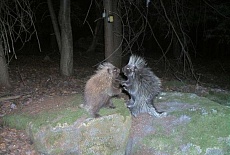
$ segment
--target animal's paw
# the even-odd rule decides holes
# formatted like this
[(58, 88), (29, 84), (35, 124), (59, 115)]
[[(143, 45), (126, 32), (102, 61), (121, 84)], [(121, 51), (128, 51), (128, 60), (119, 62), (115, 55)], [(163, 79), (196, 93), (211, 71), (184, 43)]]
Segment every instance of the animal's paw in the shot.
[(95, 115), (91, 115), (95, 118), (98, 118), (102, 116), (98, 114), (93, 114)]
[(161, 112), (159, 115), (159, 117), (166, 117), (167, 115), (167, 113), (165, 112)]
[(135, 106), (134, 103), (135, 102), (130, 102), (130, 99), (127, 103), (126, 101), (126, 106), (129, 108), (131, 108)]
[(127, 104), (127, 107), (130, 108), (134, 107), (134, 104)]
[(160, 118), (168, 116), (167, 115), (167, 113), (165, 112), (158, 112), (154, 109), (148, 112), (151, 116), (153, 116)]

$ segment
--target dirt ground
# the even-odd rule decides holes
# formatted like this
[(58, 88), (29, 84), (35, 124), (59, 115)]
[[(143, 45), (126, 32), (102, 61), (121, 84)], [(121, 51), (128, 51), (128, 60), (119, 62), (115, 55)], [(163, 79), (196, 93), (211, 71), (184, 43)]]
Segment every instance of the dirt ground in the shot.
[[(13, 61), (10, 65), (9, 71), (10, 73), (10, 79), (12, 87), (11, 89), (0, 89), (0, 108), (1, 106), (0, 115), (0, 155), (6, 154), (9, 155), (38, 155), (34, 149), (33, 144), (25, 133), (25, 131), (12, 129), (4, 125), (1, 119), (4, 115), (14, 113), (15, 111), (28, 112), (32, 114), (59, 106), (73, 94), (81, 93), (82, 95), (86, 80), (94, 73), (95, 67), (94, 65), (97, 64), (98, 60), (92, 61), (87, 58), (79, 60), (78, 61), (82, 66), (75, 64), (74, 71), (74, 76), (68, 77), (64, 77), (59, 74), (59, 64), (57, 60), (46, 61), (41, 57), (29, 57), (25, 57), (19, 58), (21, 61)], [(194, 93), (195, 89), (197, 94), (207, 93), (209, 86), (215, 87), (215, 90), (221, 90), (228, 89), (226, 82), (228, 82), (229, 76), (220, 76), (224, 79), (220, 79), (219, 73), (215, 74), (211, 74), (208, 72), (202, 72), (204, 70), (201, 66), (196, 68), (200, 72), (199, 77), (201, 80), (199, 86), (195, 80), (186, 79), (186, 85), (182, 87), (178, 87), (177, 85), (164, 85), (169, 81), (173, 80), (184, 81), (180, 77), (170, 71), (165, 72), (165, 70), (160, 69), (163, 65), (153, 66), (154, 73), (162, 79), (163, 87), (163, 91), (175, 91), (190, 92)], [(222, 75), (225, 75), (224, 70)], [(202, 79), (208, 79), (202, 81)]]

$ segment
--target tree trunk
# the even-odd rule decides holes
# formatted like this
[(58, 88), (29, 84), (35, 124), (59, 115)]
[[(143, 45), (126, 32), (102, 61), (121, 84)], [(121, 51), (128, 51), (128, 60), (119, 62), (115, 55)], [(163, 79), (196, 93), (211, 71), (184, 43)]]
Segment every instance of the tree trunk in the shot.
[(104, 20), (104, 32), (105, 48), (105, 57), (106, 61), (111, 62), (109, 63), (113, 63), (113, 21), (109, 19), (113, 19), (108, 17), (113, 14), (112, 13), (112, 0), (103, 0), (103, 4), (106, 12)]
[(10, 87), (9, 76), (8, 69), (8, 65), (6, 63), (4, 52), (3, 46), (2, 45), (2, 41), (0, 37), (0, 88), (3, 87), (9, 88)]
[(51, 18), (52, 23), (56, 38), (59, 50), (60, 53), (61, 50), (61, 38), (59, 29), (57, 20), (53, 7), (52, 0), (47, 0), (49, 10)]
[(121, 17), (120, 14), (120, 9), (118, 4), (118, 0), (113, 0), (113, 4), (114, 18), (114, 25), (113, 29), (114, 27), (113, 42), (114, 40), (113, 48), (114, 54), (112, 56), (113, 64), (117, 67), (121, 68), (122, 51), (122, 27), (120, 17)]
[(72, 33), (70, 15), (70, 0), (61, 0), (60, 5), (60, 19), (61, 35), (61, 55), (60, 68), (61, 74), (67, 76), (71, 76), (73, 73), (73, 46)]

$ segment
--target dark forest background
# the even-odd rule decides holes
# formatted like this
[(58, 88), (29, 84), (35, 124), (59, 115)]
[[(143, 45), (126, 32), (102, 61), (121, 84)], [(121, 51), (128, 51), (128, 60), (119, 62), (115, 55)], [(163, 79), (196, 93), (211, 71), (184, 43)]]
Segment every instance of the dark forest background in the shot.
[[(73, 106), (74, 113), (78, 106), (71, 103), (70, 108), (68, 103), (73, 96), (82, 96), (86, 82), (95, 72), (98, 65), (106, 60), (121, 68), (126, 65), (131, 54), (136, 54), (145, 58), (149, 66), (161, 80), (162, 86), (162, 92), (177, 92), (190, 93), (207, 98), (225, 106), (230, 106), (230, 4), (230, 0), (0, 0), (0, 149), (0, 154), (37, 154), (30, 139), (20, 130), (15, 130), (15, 125), (25, 126), (31, 119), (26, 118), (35, 118), (37, 114), (49, 114), (51, 109), (58, 113), (62, 108), (69, 109)], [(16, 123), (9, 120), (13, 127), (7, 126), (3, 120), (5, 116), (15, 117)], [(128, 95), (122, 97), (128, 100)], [(76, 101), (80, 103), (81, 99)], [(212, 112), (216, 116), (212, 108)]]
[[(146, 58), (150, 64), (154, 62), (162, 63), (161, 71), (170, 70), (176, 78), (180, 79), (189, 77), (198, 81), (200, 76), (199, 67), (205, 68), (208, 66), (210, 70), (219, 74), (229, 75), (230, 41), (230, 2), (227, 0), (166, 0), (152, 0), (148, 1), (142, 0), (116, 0), (122, 27), (121, 41), (122, 50), (121, 57), (123, 66), (127, 61), (129, 55), (134, 53), (142, 56)], [(11, 3), (4, 0), (0, 2), (1, 19), (1, 32), (6, 31), (0, 34), (2, 47), (6, 60), (6, 64), (10, 66), (12, 62), (17, 60), (19, 62), (27, 56), (42, 57), (47, 60), (53, 60), (60, 61), (61, 53), (57, 43), (48, 5), (46, 0), (27, 0), (19, 1), (15, 0)], [(104, 36), (104, 20), (102, 16), (104, 9), (103, 0), (81, 1), (71, 1), (67, 0), (70, 4), (70, 15), (72, 34), (72, 40), (71, 44), (73, 51), (73, 60), (75, 65), (82, 66), (86, 61), (89, 66), (95, 66), (106, 59), (105, 55)], [(7, 16), (4, 6), (8, 6), (9, 13), (15, 16), (19, 16), (19, 19), (23, 20), (29, 16), (20, 17), (20, 12), (22, 16), (24, 11), (20, 11), (20, 4), (26, 5), (25, 9), (29, 9), (31, 16), (30, 26), (26, 28), (26, 31), (18, 35), (21, 31), (22, 27), (27, 25), (14, 24), (9, 30), (3, 21), (10, 15)], [(51, 1), (53, 6), (56, 17), (60, 21), (60, 12), (62, 4), (65, 0), (59, 1)], [(6, 33), (9, 40), (5, 40)], [(13, 34), (12, 38), (8, 37)], [(60, 30), (62, 25), (59, 25)], [(74, 74), (68, 74), (67, 76)]]
[[(136, 33), (140, 32), (141, 28), (145, 29), (135, 40), (134, 45), (130, 48), (126, 48), (127, 42), (124, 41), (123, 50), (124, 54), (129, 53), (131, 51), (142, 55), (161, 56), (163, 51), (169, 58), (179, 58), (181, 49), (180, 45), (177, 47), (177, 39), (173, 40), (176, 37), (170, 24), (167, 18), (171, 21), (183, 44), (187, 49), (192, 59), (201, 58), (205, 60), (214, 59), (226, 59), (230, 57), (229, 47), (230, 7), (230, 2), (226, 1), (217, 1), (213, 0), (209, 1), (200, 0), (188, 1), (190, 0), (164, 1), (164, 10), (159, 1), (150, 1), (147, 9), (146, 4), (146, 0), (138, 1), (132, 0), (134, 1), (127, 1), (126, 8), (122, 8), (122, 13), (129, 18), (129, 25), (123, 22), (125, 30), (131, 27)], [(97, 22), (103, 22), (102, 16), (103, 10), (103, 6), (102, 2), (98, 1), (100, 8), (94, 2), (88, 1), (71, 1), (71, 20), (73, 35), (74, 51), (77, 55), (79, 48), (88, 49), (80, 44), (90, 44), (92, 37), (91, 29), (94, 31)], [(26, 43), (24, 49), (28, 46), (32, 46), (33, 50), (18, 50), (18, 54), (44, 54), (43, 52), (53, 51), (55, 47), (52, 35), (54, 35), (53, 29), (46, 1), (36, 1), (37, 4), (34, 9), (35, 17), (35, 23), (40, 41), (42, 52), (39, 51), (37, 40), (34, 35), (27, 45)], [(59, 7), (59, 1), (53, 1), (56, 14), (58, 15)], [(143, 19), (148, 20), (148, 25), (143, 24)], [(129, 32), (124, 31), (124, 35), (128, 35)], [(102, 48), (96, 52), (104, 52)], [(125, 10), (130, 12), (127, 16)], [(101, 47), (102, 41), (97, 45)], [(100, 37), (103, 39), (103, 31)], [(101, 24), (101, 29), (103, 30), (103, 24)], [(146, 25), (146, 29), (142, 27)], [(144, 15), (144, 18), (139, 17)], [(167, 17), (164, 16), (166, 12)]]

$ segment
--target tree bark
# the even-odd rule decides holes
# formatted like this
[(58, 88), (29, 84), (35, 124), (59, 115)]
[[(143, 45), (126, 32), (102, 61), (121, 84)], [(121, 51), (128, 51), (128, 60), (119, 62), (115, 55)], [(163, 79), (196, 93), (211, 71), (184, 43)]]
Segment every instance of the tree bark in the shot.
[(2, 45), (2, 41), (0, 37), (0, 88), (3, 87), (9, 88), (11, 86), (9, 80), (8, 65), (7, 66), (5, 56), (4, 54), (4, 50)]
[(105, 48), (105, 57), (106, 61), (109, 61), (107, 62), (113, 63), (113, 21), (111, 21), (109, 20), (109, 16), (112, 15), (112, 0), (103, 0), (103, 4), (106, 12), (104, 20), (104, 32)]
[(113, 4), (114, 18), (114, 24), (113, 22), (114, 26), (113, 39), (114, 43), (113, 48), (114, 54), (112, 55), (113, 63), (115, 66), (121, 68), (122, 52), (122, 28), (120, 16), (120, 9), (118, 4), (118, 0), (113, 0)]
[(59, 20), (61, 29), (61, 55), (60, 68), (61, 74), (67, 76), (71, 76), (73, 73), (73, 47), (72, 32), (70, 16), (70, 0), (61, 0), (60, 5), (60, 16)]
[(52, 0), (47, 0), (49, 10), (51, 18), (52, 23), (56, 38), (59, 50), (60, 53), (61, 50), (61, 40), (60, 31), (58, 26), (58, 22), (53, 8)]

